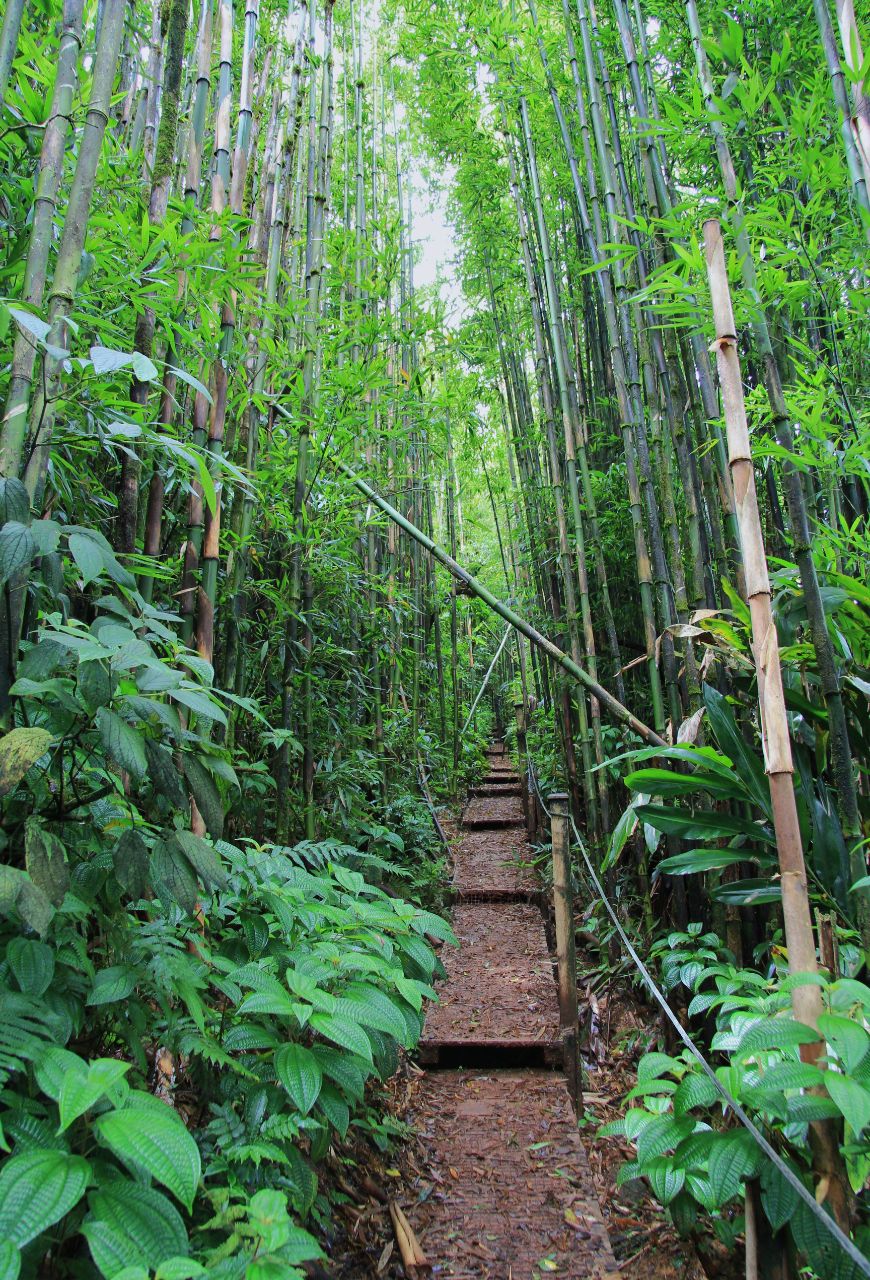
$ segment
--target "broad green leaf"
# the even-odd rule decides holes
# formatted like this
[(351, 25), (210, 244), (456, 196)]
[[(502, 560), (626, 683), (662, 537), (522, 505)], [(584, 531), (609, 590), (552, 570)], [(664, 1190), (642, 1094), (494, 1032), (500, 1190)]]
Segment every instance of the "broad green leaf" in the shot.
[(149, 853), (147, 846), (139, 833), (132, 828), (122, 833), (113, 853), (114, 870), (119, 883), (134, 900), (142, 898), (148, 889), (150, 864)]
[(767, 1161), (762, 1164), (761, 1177), (761, 1198), (765, 1214), (773, 1230), (777, 1231), (790, 1220), (799, 1201), (798, 1194), (773, 1164)]
[(767, 904), (780, 901), (782, 896), (781, 885), (768, 879), (754, 878), (729, 882), (716, 886), (710, 890), (711, 897), (717, 901), (736, 906), (757, 905)]
[(764, 1018), (753, 1023), (740, 1038), (737, 1051), (741, 1056), (765, 1050), (818, 1042), (819, 1037), (811, 1028), (788, 1017)]
[(38, 316), (17, 306), (8, 306), (9, 312), (22, 329), (40, 342), (44, 342), (47, 338), (52, 327)]
[(35, 1150), (8, 1158), (0, 1172), (0, 1239), (8, 1240), (19, 1246), (24, 1246), (62, 1218), (76, 1205), (83, 1195), (91, 1176), (90, 1164), (81, 1157), (54, 1150)]
[(88, 709), (93, 712), (111, 702), (113, 687), (112, 675), (104, 664), (97, 659), (80, 663), (77, 675), (77, 691)]
[(602, 871), (606, 871), (615, 865), (624, 847), (636, 828), (638, 820), (634, 805), (629, 805), (622, 813), (612, 833), (605, 858), (602, 864)]
[(818, 1023), (820, 1032), (828, 1043), (832, 1045), (849, 1075), (853, 1074), (865, 1057), (870, 1046), (870, 1036), (862, 1025), (853, 1020), (839, 1015), (826, 1013), (819, 1016)]
[(0, 1280), (17, 1280), (20, 1273), (21, 1263), (21, 1254), (17, 1246), (10, 1240), (0, 1241)]
[(136, 985), (136, 970), (128, 966), (118, 965), (98, 970), (95, 976), (87, 1001), (88, 1005), (101, 1005), (127, 999)]
[(681, 1191), (685, 1183), (686, 1173), (685, 1169), (677, 1167), (666, 1157), (658, 1157), (644, 1166), (643, 1172), (648, 1179), (653, 1193), (661, 1204), (667, 1206)]
[(454, 946), (459, 946), (453, 931), (445, 920), (431, 912), (425, 911), (417, 911), (413, 917), (411, 923), (413, 929), (420, 934), (427, 934), (435, 938), (449, 943)]
[(220, 839), (223, 830), (224, 814), (224, 806), (217, 787), (209, 772), (199, 760), (185, 753), (182, 758), (183, 769), (208, 833), (215, 839)]
[(663, 858), (657, 864), (658, 871), (673, 875), (701, 874), (744, 862), (755, 862), (764, 866), (776, 866), (776, 861), (772, 855), (749, 849), (699, 849), (689, 850)]
[(342, 1140), (346, 1135), (350, 1121), (350, 1111), (348, 1106), (334, 1086), (327, 1084), (321, 1090), (317, 1103), (319, 1109), (323, 1114), (328, 1122), (338, 1133)]
[(139, 732), (130, 726), (114, 712), (105, 706), (98, 709), (96, 715), (96, 723), (101, 735), (104, 747), (109, 757), (135, 778), (141, 778), (146, 774), (147, 764), (143, 739)]
[(689, 1072), (679, 1084), (673, 1095), (673, 1109), (675, 1115), (682, 1115), (697, 1107), (706, 1107), (715, 1103), (721, 1096), (714, 1083), (705, 1073), (697, 1072)]
[(32, 532), (27, 524), (17, 521), (7, 521), (0, 529), (0, 584), (5, 583), (23, 571), (31, 562), (37, 552), (36, 542)]
[(61, 1123), (60, 1128), (61, 1132), (92, 1107), (118, 1083), (129, 1069), (129, 1064), (113, 1059), (98, 1059), (91, 1063), (87, 1072), (71, 1071), (66, 1074), (61, 1084), (58, 1102)]
[(132, 365), (134, 374), (137, 380), (141, 382), (151, 382), (156, 380), (158, 376), (158, 369), (150, 358), (137, 350), (132, 353)]
[(364, 1026), (384, 1032), (406, 1048), (410, 1048), (413, 1041), (409, 1041), (406, 1024), (401, 1012), (385, 993), (368, 984), (355, 983), (348, 987), (339, 999), (336, 1014), (348, 1017)]
[(312, 1109), (321, 1091), (323, 1075), (321, 1065), (313, 1053), (302, 1045), (292, 1043), (283, 1046), (276, 1052), (274, 1062), (277, 1077), (285, 1088), (293, 1101), (302, 1113), (307, 1115)]
[(177, 830), (174, 838), (193, 867), (199, 878), (209, 889), (225, 887), (227, 881), (227, 874), (214, 847), (201, 837), (187, 830)]
[(860, 1136), (870, 1122), (870, 1092), (857, 1082), (833, 1070), (829, 1070), (824, 1073), (825, 1086), (830, 1096), (856, 1135)]
[(31, 768), (47, 751), (52, 741), (52, 734), (43, 728), (35, 727), (20, 727), (12, 730), (0, 739), (0, 797), (10, 794)]
[(208, 694), (204, 691), (186, 688), (172, 688), (171, 693), (173, 698), (201, 718), (210, 721), (215, 721), (223, 725), (227, 725), (227, 719), (222, 707)]
[(75, 533), (69, 535), (68, 542), (69, 551), (81, 573), (83, 582), (85, 586), (99, 577), (105, 566), (104, 553), (98, 544), (88, 535)]
[(64, 846), (54, 834), (45, 829), (38, 818), (30, 818), (25, 825), (25, 862), (28, 873), (34, 885), (43, 892), (50, 903), (56, 907), (61, 906), (69, 885), (69, 873)]
[(180, 1215), (168, 1198), (153, 1188), (119, 1177), (103, 1184), (89, 1196), (90, 1213), (80, 1229), (87, 1240), (94, 1262), (106, 1280), (112, 1280), (126, 1267), (144, 1267), (154, 1270), (169, 1259), (186, 1255), (189, 1247), (184, 1223)]
[(708, 1177), (718, 1204), (725, 1205), (740, 1192), (745, 1179), (754, 1175), (760, 1167), (760, 1152), (750, 1134), (742, 1132), (737, 1132), (720, 1136), (711, 1149), (708, 1166)]
[(359, 1064), (352, 1056), (343, 1053), (327, 1045), (315, 1044), (312, 1051), (322, 1067), (325, 1075), (337, 1083), (349, 1097), (357, 1100), (362, 1098), (369, 1073), (369, 1063)]
[(311, 1018), (311, 1026), (327, 1039), (348, 1050), (370, 1063), (372, 1062), (372, 1052), (371, 1043), (363, 1028), (349, 1018), (320, 1013), (314, 1013)]
[(35, 997), (42, 996), (50, 986), (55, 970), (55, 954), (53, 949), (46, 944), (30, 939), (17, 937), (10, 940), (6, 950), (6, 960), (21, 991)]
[(719, 747), (731, 760), (740, 782), (757, 807), (769, 818), (771, 813), (770, 789), (760, 750), (756, 750), (747, 743), (737, 724), (732, 710), (725, 697), (710, 685), (704, 685), (703, 695), (709, 722)]
[(174, 839), (157, 841), (152, 849), (150, 865), (150, 878), (161, 898), (165, 901), (178, 903), (189, 915), (194, 912), (198, 899), (197, 881), (189, 862)]
[(656, 830), (668, 834), (673, 834), (687, 840), (729, 838), (738, 835), (746, 835), (773, 844), (773, 836), (759, 823), (730, 815), (700, 811), (695, 812), (674, 807), (651, 805), (644, 805), (637, 808), (638, 817)]
[(90, 348), (90, 358), (95, 372), (99, 375), (106, 375), (111, 374), (131, 365), (133, 360), (132, 354), (101, 346), (95, 345)]
[(201, 1163), (198, 1148), (179, 1116), (164, 1103), (161, 1110), (151, 1107), (146, 1110), (132, 1105), (100, 1117), (94, 1127), (100, 1140), (133, 1172), (144, 1170), (166, 1187), (191, 1211), (201, 1172)]

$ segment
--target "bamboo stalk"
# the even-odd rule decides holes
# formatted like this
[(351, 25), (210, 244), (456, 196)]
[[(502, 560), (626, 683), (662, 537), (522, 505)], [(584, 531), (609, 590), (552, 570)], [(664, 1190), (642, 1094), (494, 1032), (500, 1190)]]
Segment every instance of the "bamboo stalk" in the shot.
[[(770, 586), (746, 415), (735, 325), (719, 224), (714, 218), (704, 223), (704, 242), (716, 335), (716, 355), (746, 581), (746, 598), (750, 611), (765, 769), (769, 779), (773, 821), (779, 862), (783, 918), (790, 974), (815, 975), (818, 969), (804, 857), (792, 778), (793, 763), (782, 681), (777, 632), (772, 611)], [(811, 1126), (815, 1136), (816, 1172), (820, 1180), (828, 1179), (828, 1195), (837, 1223), (846, 1231), (850, 1222), (849, 1199), (835, 1133), (829, 1122)], [(823, 1007), (820, 988), (811, 981), (793, 986), (790, 997), (795, 1018), (816, 1030)], [(815, 1058), (825, 1050), (822, 1043), (812, 1047)]]

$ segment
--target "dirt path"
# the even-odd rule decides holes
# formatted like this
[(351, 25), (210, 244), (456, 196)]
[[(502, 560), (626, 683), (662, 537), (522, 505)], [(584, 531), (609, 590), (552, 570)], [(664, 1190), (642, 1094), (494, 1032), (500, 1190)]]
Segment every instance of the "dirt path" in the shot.
[(489, 757), (490, 773), (468, 802), (456, 857), (454, 926), (462, 947), (443, 956), (448, 976), (439, 988), (440, 1003), (428, 1011), (419, 1060), (430, 1067), (411, 1089), (409, 1117), (420, 1130), (433, 1182), (431, 1192), (414, 1209), (414, 1224), (435, 1275), (461, 1280), (531, 1280), (551, 1274), (572, 1280), (618, 1275), (561, 1071), (544, 1068), (560, 1063), (559, 1016), (552, 965), (530, 867), (521, 865), (527, 850), (519, 789), (509, 759), (495, 750)]

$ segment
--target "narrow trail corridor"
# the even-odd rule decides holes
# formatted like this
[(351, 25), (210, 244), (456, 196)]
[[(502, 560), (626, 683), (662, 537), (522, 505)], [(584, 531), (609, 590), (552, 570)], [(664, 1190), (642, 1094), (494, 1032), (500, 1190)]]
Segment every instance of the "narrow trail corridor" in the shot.
[(575, 1280), (618, 1275), (568, 1094), (561, 1064), (557, 991), (532, 869), (523, 859), (528, 854), (519, 783), (508, 758), (496, 745), (489, 754), (490, 773), (470, 796), (455, 857), (453, 923), (460, 947), (443, 956), (448, 978), (439, 987), (440, 1004), (429, 1009), (420, 1048), (420, 1061), (429, 1068), (417, 1091), (412, 1119), (419, 1128), (440, 1179), (439, 1189), (420, 1209), (421, 1240), (430, 1261), (453, 1280), (527, 1280), (550, 1273)]

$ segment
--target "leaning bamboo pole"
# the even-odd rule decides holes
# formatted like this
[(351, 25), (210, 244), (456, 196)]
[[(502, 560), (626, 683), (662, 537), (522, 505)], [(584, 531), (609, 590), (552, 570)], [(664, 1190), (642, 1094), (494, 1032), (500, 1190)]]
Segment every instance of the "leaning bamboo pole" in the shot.
[[(716, 356), (726, 429), (728, 451), (745, 572), (746, 598), (750, 611), (765, 769), (769, 779), (772, 813), (779, 863), (783, 918), (790, 974), (808, 977), (808, 981), (792, 986), (791, 1001), (795, 1018), (816, 1030), (823, 1007), (820, 988), (812, 979), (818, 970), (804, 856), (792, 777), (793, 766), (776, 628), (772, 613), (770, 584), (755, 483), (753, 460), (745, 407), (736, 332), (719, 223), (714, 218), (704, 224), (704, 243), (716, 333)], [(849, 1230), (849, 1199), (837, 1143), (830, 1121), (811, 1125), (816, 1171), (820, 1179), (819, 1192), (828, 1198), (839, 1226)], [(822, 1041), (811, 1047), (815, 1058), (825, 1052)]]
[[(335, 464), (368, 499), (469, 589), (472, 593), (528, 639), (531, 643), (592, 693), (618, 722), (625, 724), (650, 744), (663, 747), (668, 745), (655, 731), (641, 721), (606, 689), (591, 679), (588, 673), (516, 611), (501, 601), (459, 563), (375, 491), (345, 463), (337, 459)], [(277, 411), (284, 416), (290, 417), (280, 405), (276, 405)]]

